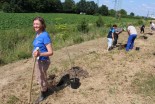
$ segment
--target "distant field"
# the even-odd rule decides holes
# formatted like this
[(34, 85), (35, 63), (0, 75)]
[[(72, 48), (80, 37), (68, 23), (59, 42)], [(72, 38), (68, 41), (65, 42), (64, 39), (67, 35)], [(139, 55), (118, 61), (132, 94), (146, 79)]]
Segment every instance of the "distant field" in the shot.
[[(24, 28), (27, 27), (32, 26), (32, 21), (34, 17), (39, 16), (43, 17), (46, 21), (47, 24), (76, 24), (80, 22), (82, 18), (86, 18), (90, 23), (95, 23), (95, 22), (98, 17), (98, 16), (85, 15), (75, 14), (52, 13), (45, 13), (47, 14), (43, 13), (0, 13), (0, 30), (13, 29), (13, 28), (18, 29)], [(133, 19), (123, 18), (120, 20), (116, 20), (115, 18), (111, 17), (103, 17), (103, 19), (106, 25), (107, 24), (111, 23), (111, 24), (115, 23), (119, 23), (119, 24), (121, 23), (132, 22), (134, 23), (139, 20), (137, 19)]]

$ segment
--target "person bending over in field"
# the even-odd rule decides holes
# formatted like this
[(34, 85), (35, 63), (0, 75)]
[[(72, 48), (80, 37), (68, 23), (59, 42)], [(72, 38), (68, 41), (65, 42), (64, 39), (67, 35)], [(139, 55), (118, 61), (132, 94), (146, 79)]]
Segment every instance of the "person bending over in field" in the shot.
[(128, 39), (126, 49), (126, 51), (132, 50), (134, 46), (134, 42), (137, 36), (137, 32), (135, 27), (130, 24), (129, 23), (127, 30), (129, 36)]

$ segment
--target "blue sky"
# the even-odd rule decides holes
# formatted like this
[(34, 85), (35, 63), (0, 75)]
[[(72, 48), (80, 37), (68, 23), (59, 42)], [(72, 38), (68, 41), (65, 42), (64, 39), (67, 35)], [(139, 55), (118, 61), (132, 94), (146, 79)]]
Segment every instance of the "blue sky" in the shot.
[[(143, 16), (147, 16), (147, 14), (152, 15), (154, 15), (155, 17), (155, 0), (118, 0), (121, 1), (120, 4), (119, 8), (120, 7), (122, 9), (126, 10), (129, 15), (131, 12), (135, 13), (135, 15)], [(114, 9), (115, 0), (99, 0), (99, 6), (104, 5), (105, 5), (110, 9)], [(88, 1), (93, 1), (97, 3), (97, 0), (85, 0)], [(81, 0), (74, 0), (76, 3), (80, 1)], [(66, 0), (60, 0), (63, 2)]]

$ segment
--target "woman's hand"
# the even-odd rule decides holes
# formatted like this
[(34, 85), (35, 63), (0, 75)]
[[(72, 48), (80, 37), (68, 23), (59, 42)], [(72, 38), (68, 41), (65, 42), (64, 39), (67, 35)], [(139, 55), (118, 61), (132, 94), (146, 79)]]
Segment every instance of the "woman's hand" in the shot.
[(33, 51), (33, 56), (36, 57), (40, 56), (40, 52), (39, 51), (35, 51), (34, 53)]

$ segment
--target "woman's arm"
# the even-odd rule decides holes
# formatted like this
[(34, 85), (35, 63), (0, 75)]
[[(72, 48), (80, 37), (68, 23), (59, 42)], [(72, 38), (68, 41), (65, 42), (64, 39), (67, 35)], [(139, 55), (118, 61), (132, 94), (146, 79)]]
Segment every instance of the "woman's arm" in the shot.
[(53, 55), (53, 51), (51, 43), (50, 43), (46, 45), (47, 51), (48, 52), (40, 53), (39, 57), (40, 56), (49, 56)]
[(47, 51), (47, 52), (41, 53), (38, 51), (36, 51), (32, 54), (36, 57), (41, 56), (49, 56), (53, 55), (53, 51), (51, 43), (50, 43), (46, 45)]

